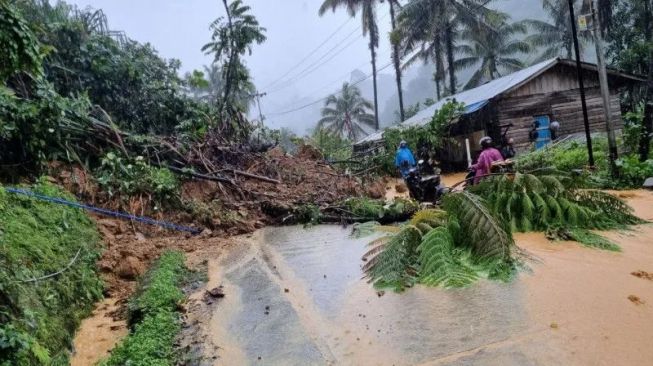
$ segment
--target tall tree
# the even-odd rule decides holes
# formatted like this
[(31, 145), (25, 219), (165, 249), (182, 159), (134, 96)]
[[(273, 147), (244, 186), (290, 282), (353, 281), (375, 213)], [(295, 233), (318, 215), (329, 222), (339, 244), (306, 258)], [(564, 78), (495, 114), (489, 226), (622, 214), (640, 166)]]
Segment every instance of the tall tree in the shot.
[[(542, 7), (550, 18), (550, 22), (546, 21), (529, 19), (524, 21), (532, 30), (533, 34), (526, 39), (532, 46), (542, 50), (535, 61), (541, 61), (555, 57), (562, 56), (568, 59), (572, 59), (574, 49), (570, 19), (568, 0), (542, 0)], [(580, 34), (579, 37), (581, 51), (588, 38), (586, 34)], [(580, 6), (575, 6), (575, 10), (580, 10)], [(574, 0), (576, 4), (579, 0)], [(577, 15), (580, 12), (576, 11)]]
[(485, 16), (491, 12), (486, 5), (492, 0), (412, 0), (403, 7), (399, 17), (399, 36), (402, 40), (402, 51), (404, 56), (415, 52), (414, 57), (408, 60), (408, 64), (416, 59), (434, 62), (436, 68), (435, 77), (437, 93), (439, 99), (439, 82), (445, 80), (444, 73), (448, 74), (449, 83), (448, 94), (455, 94), (457, 90), (457, 81), (454, 64), (459, 32), (463, 25), (475, 26), (482, 31), (490, 31), (489, 27), (485, 26)]
[(496, 13), (487, 17), (488, 24), (494, 28), (492, 32), (485, 32), (477, 27), (469, 27), (462, 32), (461, 37), (470, 43), (458, 46), (459, 52), (464, 56), (455, 61), (454, 65), (458, 69), (477, 68), (465, 87), (467, 89), (475, 87), (486, 82), (500, 77), (504, 74), (517, 71), (525, 67), (524, 63), (518, 59), (520, 54), (527, 53), (531, 50), (530, 44), (516, 37), (527, 33), (527, 27), (523, 22), (509, 23), (510, 18), (507, 14)]
[(634, 109), (637, 104), (644, 102), (643, 130), (640, 138), (639, 149), (640, 160), (644, 161), (650, 157), (651, 138), (653, 134), (653, 0), (614, 1), (610, 31), (606, 33), (606, 39), (609, 43), (608, 50), (608, 56), (611, 62), (623, 70), (637, 75), (648, 75), (646, 87), (629, 90), (626, 101), (630, 109)]
[(402, 82), (402, 74), (399, 50), (399, 41), (392, 36), (397, 28), (396, 13), (395, 9), (400, 7), (398, 0), (388, 0), (390, 11), (392, 30), (391, 37), (391, 42), (393, 49), (392, 57), (395, 70), (398, 93), (399, 105), (399, 110), (400, 120), (404, 121), (406, 117), (405, 114), (403, 97)]
[(252, 53), (252, 44), (262, 44), (266, 39), (265, 33), (266, 29), (261, 27), (257, 19), (249, 13), (251, 8), (243, 4), (242, 0), (235, 0), (227, 5), (227, 0), (223, 0), (226, 13), (226, 22), (224, 17), (220, 17), (213, 22), (210, 27), (213, 32), (211, 41), (202, 47), (202, 51), (214, 55), (214, 63), (220, 64), (223, 73), (224, 85), (222, 97), (218, 104), (221, 115), (225, 106), (229, 105), (232, 109), (237, 108), (232, 97), (233, 90), (243, 89), (245, 84), (250, 83), (249, 74), (240, 56)]
[(361, 11), (362, 26), (363, 34), (369, 36), (369, 47), (371, 55), (371, 59), (373, 76), (374, 102), (374, 113), (375, 129), (379, 130), (378, 107), (377, 72), (376, 61), (376, 50), (379, 44), (379, 34), (375, 8), (378, 0), (324, 0), (319, 10), (319, 15), (322, 16), (330, 9), (335, 12), (338, 7), (342, 7), (346, 8), (350, 16), (354, 17), (358, 11)]
[(360, 91), (357, 87), (352, 86), (348, 83), (344, 83), (339, 95), (330, 95), (326, 101), (325, 106), (322, 110), (322, 118), (318, 121), (317, 129), (321, 129), (328, 133), (339, 135), (348, 139), (354, 141), (367, 134), (363, 126), (375, 127), (375, 122), (374, 115), (368, 112), (373, 108), (371, 103), (363, 98)]

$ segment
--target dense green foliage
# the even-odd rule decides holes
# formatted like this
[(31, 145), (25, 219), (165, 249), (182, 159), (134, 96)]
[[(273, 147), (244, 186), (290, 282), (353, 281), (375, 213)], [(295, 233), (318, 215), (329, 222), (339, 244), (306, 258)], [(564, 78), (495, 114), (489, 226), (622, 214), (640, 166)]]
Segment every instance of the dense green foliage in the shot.
[(316, 129), (309, 140), (312, 144), (320, 150), (325, 159), (332, 161), (343, 161), (349, 159), (352, 155), (352, 144), (350, 140), (343, 138), (338, 134), (329, 133), (323, 129)]
[(129, 320), (132, 330), (130, 334), (112, 351), (110, 358), (102, 363), (103, 366), (118, 366), (131, 365), (135, 366), (168, 365), (174, 365), (178, 355), (174, 348), (174, 341), (181, 327), (178, 311), (178, 307), (184, 299), (184, 295), (180, 288), (188, 273), (184, 263), (184, 255), (178, 252), (166, 252), (148, 272), (141, 281), (138, 292), (129, 304)]
[(390, 128), (386, 129), (383, 135), (386, 154), (376, 157), (381, 171), (392, 175), (396, 170), (394, 166), (394, 156), (399, 144), (402, 140), (406, 141), (408, 145), (415, 154), (419, 148), (422, 153), (434, 156), (437, 150), (444, 147), (446, 143), (451, 141), (449, 133), (450, 127), (452, 123), (457, 121), (464, 111), (464, 104), (452, 101), (446, 103), (438, 110), (434, 114), (430, 122), (425, 125), (401, 126), (397, 128)]
[[(653, 176), (653, 159), (642, 162), (633, 153), (623, 155), (616, 163), (619, 170), (619, 175), (616, 179), (611, 177), (608, 170), (607, 152), (608, 148), (606, 138), (593, 138), (593, 146), (595, 161), (595, 172), (580, 172), (586, 179), (585, 184), (590, 187), (599, 188), (640, 188), (646, 178)], [(587, 148), (584, 142), (573, 140), (547, 148), (520, 155), (517, 160), (518, 170), (526, 172), (536, 172), (541, 169), (551, 168), (558, 171), (567, 172), (574, 170), (584, 171), (588, 165)], [(639, 137), (636, 130), (633, 135), (624, 135), (624, 141), (638, 141)]]
[[(454, 61), (454, 68), (460, 69), (475, 68), (474, 73), (466, 84), (465, 89), (473, 88), (502, 76), (522, 69), (526, 66), (520, 59), (521, 55), (528, 54), (532, 49), (528, 42), (518, 39), (517, 35), (523, 35), (527, 33), (527, 27), (525, 22), (509, 23), (510, 16), (499, 12), (490, 12), (485, 16), (486, 22), (481, 25), (475, 25), (466, 28), (461, 35), (468, 43), (458, 46), (458, 52), (464, 56)], [(493, 32), (483, 32), (488, 25), (493, 28)]]
[(553, 226), (576, 227), (590, 229), (607, 229), (640, 223), (641, 221), (632, 215), (632, 210), (627, 205), (617, 198), (601, 191), (575, 189), (573, 180), (562, 173), (539, 175), (517, 173), (513, 176), (509, 175), (500, 176), (487, 179), (479, 185), (473, 188), (474, 192), (484, 197), (490, 210), (504, 222), (509, 223), (512, 231), (544, 231)]
[(21, 71), (37, 74), (41, 73), (41, 59), (42, 55), (34, 35), (27, 23), (20, 15), (17, 9), (4, 0), (0, 4), (0, 47), (3, 51), (0, 57), (0, 80), (4, 82), (9, 77)]
[(511, 235), (484, 205), (483, 199), (470, 193), (464, 192), (450, 195), (446, 198), (444, 207), (446, 211), (436, 210), (428, 210), (418, 211), (409, 222), (397, 232), (371, 242), (372, 247), (364, 257), (367, 261), (363, 269), (378, 288), (390, 287), (396, 291), (400, 291), (417, 283), (433, 286), (454, 287), (465, 287), (480, 278), (508, 280), (514, 271), (516, 263), (514, 256), (514, 242)]
[(101, 166), (96, 174), (98, 182), (102, 187), (110, 196), (117, 195), (129, 196), (139, 194), (151, 195), (156, 205), (160, 206), (163, 202), (170, 202), (178, 198), (177, 194), (179, 183), (176, 175), (166, 168), (160, 168), (154, 167), (146, 163), (143, 157), (139, 156), (133, 159), (126, 158), (117, 153), (111, 152), (102, 158)]
[[(74, 333), (82, 318), (89, 314), (95, 301), (102, 297), (102, 284), (98, 276), (95, 263), (99, 256), (99, 237), (91, 220), (80, 209), (40, 201), (6, 192), (0, 187), (0, 365), (66, 365)], [(33, 187), (34, 192), (73, 201), (73, 196), (43, 181)]]
[[(236, 143), (247, 139), (252, 126), (240, 114), (247, 110), (254, 89), (244, 62), (228, 62), (229, 70), (221, 74), (219, 66), (212, 66), (211, 83), (198, 73), (186, 79), (178, 77), (180, 61), (162, 59), (148, 43), (144, 45), (127, 38), (123, 33), (110, 31), (102, 11), (80, 10), (63, 2), (52, 3), (44, 0), (27, 0), (15, 2), (2, 2), (2, 16), (0, 23), (3, 49), (9, 50), (2, 55), (2, 84), (0, 88), (0, 163), (22, 166), (29, 173), (38, 172), (48, 161), (59, 160), (78, 163), (91, 170), (101, 164), (101, 158), (110, 150), (118, 148), (135, 155), (152, 156), (143, 152), (145, 140), (160, 141), (155, 135), (175, 135), (178, 151), (184, 151), (184, 145), (203, 139), (210, 132), (217, 138)], [(219, 42), (230, 46), (229, 54), (251, 51), (252, 42), (263, 42), (260, 36), (242, 38), (236, 31), (215, 33), (211, 44)], [(242, 17), (251, 25), (257, 22), (251, 15), (240, 14), (241, 7), (234, 2), (234, 27)], [(222, 117), (218, 111), (224, 98), (229, 99), (229, 114)], [(206, 86), (226, 91), (215, 93), (216, 98), (204, 99)], [(218, 46), (206, 50), (215, 53), (218, 60), (223, 60)], [(137, 134), (151, 134), (145, 139)], [(193, 88), (203, 90), (194, 94)]]

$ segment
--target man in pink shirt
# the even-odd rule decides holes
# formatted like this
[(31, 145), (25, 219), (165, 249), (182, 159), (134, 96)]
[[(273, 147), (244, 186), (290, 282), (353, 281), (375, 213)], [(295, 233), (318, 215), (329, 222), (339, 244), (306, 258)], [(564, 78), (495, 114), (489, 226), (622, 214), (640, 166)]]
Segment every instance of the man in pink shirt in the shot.
[(498, 161), (502, 161), (504, 160), (501, 154), (497, 149), (493, 147), (492, 140), (491, 138), (486, 136), (480, 140), (480, 144), (482, 148), (482, 151), (477, 160), (477, 163), (470, 167), (475, 171), (474, 184), (478, 184), (481, 179), (483, 179), (483, 176), (490, 174), (491, 172), (492, 163)]

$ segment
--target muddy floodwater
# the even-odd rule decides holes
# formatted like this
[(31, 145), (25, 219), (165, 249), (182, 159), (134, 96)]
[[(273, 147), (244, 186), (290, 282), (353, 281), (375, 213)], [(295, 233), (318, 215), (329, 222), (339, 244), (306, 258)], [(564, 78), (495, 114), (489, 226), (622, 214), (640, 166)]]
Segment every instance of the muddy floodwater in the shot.
[[(516, 234), (516, 244), (530, 256), (529, 271), (522, 271), (510, 284), (482, 280), (465, 289), (448, 290), (418, 286), (400, 294), (376, 291), (363, 277), (361, 258), (373, 237), (351, 238), (351, 227), (332, 226), (267, 228), (245, 237), (236, 238), (208, 253), (190, 253), (190, 264), (208, 261), (209, 279), (206, 289), (223, 286), (224, 299), (206, 299), (203, 290), (191, 295), (185, 316), (190, 327), (184, 327), (182, 344), (191, 344), (197, 356), (205, 356), (200, 365), (634, 365), (653, 365), (653, 275), (653, 224), (636, 226), (631, 230), (602, 233), (621, 246), (623, 252), (617, 253), (590, 249), (571, 242), (550, 242), (540, 233)], [(104, 357), (127, 332), (124, 322), (115, 322), (109, 315), (117, 306), (109, 299), (101, 302), (92, 317), (84, 321), (76, 339), (72, 365), (93, 365)], [(638, 216), (653, 222), (653, 191), (614, 192), (629, 202)]]
[[(515, 280), (506, 284), (483, 280), (466, 289), (448, 290), (418, 286), (403, 293), (378, 292), (361, 277), (361, 258), (371, 237), (357, 239), (350, 237), (351, 229), (337, 226), (318, 226), (306, 229), (299, 227), (268, 228), (258, 232), (226, 255), (210, 261), (210, 286), (223, 285), (226, 297), (213, 306), (210, 317), (204, 324), (205, 339), (218, 349), (215, 365), (552, 365), (653, 365), (653, 281), (632, 276), (631, 272), (642, 270), (653, 272), (653, 227), (641, 226), (631, 231), (608, 233), (623, 249), (622, 254), (584, 248), (575, 243), (551, 243), (541, 234), (516, 235), (517, 244), (533, 257), (529, 271), (520, 273)], [(639, 191), (638, 214), (652, 220), (653, 194)], [(642, 301), (636, 303), (629, 299), (632, 294)]]

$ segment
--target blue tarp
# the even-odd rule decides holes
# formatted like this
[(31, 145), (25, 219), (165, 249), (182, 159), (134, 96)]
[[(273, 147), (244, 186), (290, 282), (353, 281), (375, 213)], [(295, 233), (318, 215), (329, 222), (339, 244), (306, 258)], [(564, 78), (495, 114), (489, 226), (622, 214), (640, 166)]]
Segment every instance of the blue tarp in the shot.
[(479, 102), (468, 105), (465, 106), (465, 113), (463, 114), (470, 114), (475, 112), (479, 110), (485, 106), (489, 103), (489, 100), (485, 100)]

